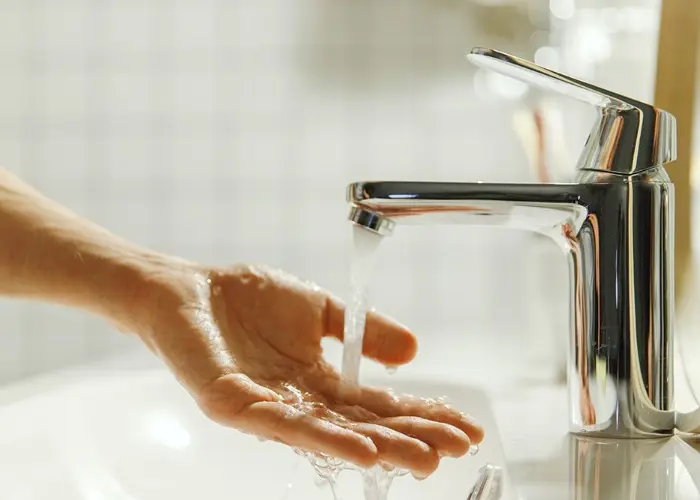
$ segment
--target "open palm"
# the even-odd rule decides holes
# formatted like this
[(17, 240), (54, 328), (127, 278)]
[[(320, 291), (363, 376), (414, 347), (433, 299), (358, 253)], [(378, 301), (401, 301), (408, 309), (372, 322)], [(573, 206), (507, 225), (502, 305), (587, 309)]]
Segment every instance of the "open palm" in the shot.
[[(208, 417), (221, 424), (297, 448), (341, 458), (362, 467), (383, 463), (411, 470), (416, 476), (425, 477), (437, 468), (441, 456), (459, 457), (467, 453), (471, 443), (478, 444), (483, 438), (483, 431), (473, 419), (441, 403), (404, 396), (396, 396), (385, 390), (344, 385), (338, 372), (322, 358), (321, 339), (328, 336), (343, 340), (344, 305), (324, 290), (276, 269), (242, 265), (222, 270), (196, 269), (168, 280), (169, 292), (164, 294), (146, 337), (150, 347), (162, 357)], [(416, 340), (409, 331), (387, 318), (373, 312), (368, 315), (362, 355), (386, 365), (402, 365), (412, 360), (416, 352)]]

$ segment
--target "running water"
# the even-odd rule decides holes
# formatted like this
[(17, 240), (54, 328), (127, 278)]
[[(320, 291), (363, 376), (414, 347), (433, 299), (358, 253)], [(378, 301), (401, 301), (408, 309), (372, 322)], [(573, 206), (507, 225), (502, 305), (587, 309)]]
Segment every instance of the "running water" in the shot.
[(351, 293), (350, 302), (346, 307), (344, 329), (344, 345), (342, 365), (342, 378), (348, 383), (357, 384), (359, 376), (359, 368), (361, 359), (363, 339), (365, 330), (366, 315), (369, 309), (368, 298), (368, 288), (375, 262), (377, 249), (383, 237), (360, 226), (353, 226), (353, 253), (350, 282)]
[[(344, 345), (342, 365), (342, 377), (345, 382), (351, 384), (357, 384), (359, 377), (359, 369), (362, 356), (362, 349), (365, 330), (366, 316), (369, 310), (368, 290), (373, 270), (377, 252), (382, 236), (359, 226), (353, 226), (353, 255), (351, 271), (351, 299), (346, 308), (344, 330)], [(393, 478), (409, 472), (396, 469), (389, 471), (385, 470), (382, 466), (378, 465), (371, 469), (362, 471), (365, 500), (386, 500)]]
[[(354, 385), (358, 384), (366, 317), (369, 310), (368, 289), (372, 275), (377, 252), (382, 236), (359, 226), (353, 226), (353, 252), (350, 283), (351, 297), (345, 311), (344, 340), (341, 376), (345, 383)], [(365, 500), (387, 500), (388, 492), (395, 477), (407, 475), (410, 471), (396, 468), (388, 470), (379, 465), (367, 470), (362, 470), (342, 460), (329, 456), (297, 450), (295, 451), (306, 458), (317, 473), (320, 485), (325, 481), (330, 487), (334, 500), (344, 500), (339, 489), (339, 476), (344, 471), (359, 471), (361, 475)], [(387, 366), (387, 374), (396, 373), (396, 366)], [(478, 446), (474, 445), (468, 454), (473, 455), (478, 452)], [(443, 402), (441, 397), (437, 402)]]
[[(382, 239), (380, 235), (359, 226), (353, 226), (353, 251), (350, 282), (351, 298), (346, 308), (344, 330), (344, 342), (341, 375), (345, 383), (354, 385), (358, 383), (363, 341), (365, 330), (366, 315), (369, 310), (368, 295), (368, 288), (376, 258), (376, 252)], [(344, 471), (359, 471), (362, 475), (365, 500), (386, 500), (389, 489), (395, 477), (408, 474), (406, 470), (393, 469), (389, 471), (379, 465), (367, 470), (360, 470), (356, 467), (336, 458), (296, 451), (308, 459), (321, 481), (325, 481), (329, 484), (335, 500), (343, 500), (338, 485), (339, 474)]]

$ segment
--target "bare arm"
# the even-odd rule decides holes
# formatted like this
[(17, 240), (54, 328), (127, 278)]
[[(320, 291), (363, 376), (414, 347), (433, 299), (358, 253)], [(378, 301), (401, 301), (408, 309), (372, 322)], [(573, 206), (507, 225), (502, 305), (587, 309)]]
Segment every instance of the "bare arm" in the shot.
[[(474, 420), (448, 406), (410, 397), (398, 397), (380, 389), (362, 388), (348, 392), (335, 369), (322, 358), (321, 338), (343, 339), (344, 305), (327, 291), (278, 270), (242, 264), (224, 269), (211, 268), (153, 252), (123, 240), (43, 196), (9, 172), (0, 170), (0, 295), (60, 303), (99, 314), (125, 330), (134, 332), (163, 360), (208, 417), (220, 424), (299, 448), (343, 458), (366, 468), (383, 461), (409, 470), (422, 478), (434, 472), (442, 456), (460, 457), (467, 453), (470, 444), (483, 440), (483, 430)], [(374, 311), (368, 315), (362, 354), (391, 367), (408, 363), (416, 354), (416, 339), (407, 329)]]
[(8, 171), (0, 168), (0, 237), (4, 243), (0, 247), (0, 295), (58, 303), (83, 309), (104, 316), (126, 328), (132, 326), (124, 324), (124, 319), (138, 312), (146, 280), (168, 258), (132, 244), (116, 236), (49, 199)]

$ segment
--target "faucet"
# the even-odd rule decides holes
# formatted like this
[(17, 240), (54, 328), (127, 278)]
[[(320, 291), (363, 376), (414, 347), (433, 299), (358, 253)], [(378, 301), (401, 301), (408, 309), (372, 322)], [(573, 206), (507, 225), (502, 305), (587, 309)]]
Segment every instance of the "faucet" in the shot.
[(549, 236), (563, 250), (569, 265), (570, 287), (570, 325), (567, 369), (569, 432), (603, 438), (657, 438), (672, 435), (675, 427), (673, 365), (674, 260), (674, 187), (663, 166), (677, 158), (675, 117), (665, 111), (493, 49), (475, 48), (466, 56), (472, 63), (547, 90), (554, 91), (595, 106), (597, 117), (577, 164), (576, 175), (573, 183), (536, 184), (465, 182), (356, 182), (347, 186), (350, 222), (382, 235), (390, 235), (398, 224), (446, 223), (500, 226), (537, 232)]

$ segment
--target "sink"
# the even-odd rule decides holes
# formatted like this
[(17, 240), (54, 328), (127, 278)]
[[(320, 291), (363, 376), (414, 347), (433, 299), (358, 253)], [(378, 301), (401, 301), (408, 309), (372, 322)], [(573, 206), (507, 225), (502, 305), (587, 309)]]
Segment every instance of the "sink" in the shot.
[[(0, 499), (5, 500), (231, 500), (333, 500), (327, 485), (317, 486), (317, 476), (307, 461), (282, 445), (265, 442), (219, 426), (204, 418), (186, 392), (159, 365), (130, 358), (33, 379), (0, 390)], [(566, 387), (517, 382), (513, 377), (509, 386), (497, 382), (495, 375), (476, 379), (450, 375), (450, 367), (424, 361), (425, 369), (412, 365), (390, 377), (379, 367), (365, 365), (363, 383), (391, 387), (400, 392), (432, 397), (444, 396), (479, 419), (486, 429), (486, 438), (477, 456), (444, 460), (437, 472), (423, 482), (408, 476), (395, 479), (388, 500), (423, 500), (427, 498), (464, 500), (482, 467), (487, 463), (502, 466), (505, 483), (502, 500), (585, 500), (599, 498), (647, 500), (687, 500), (700, 498), (700, 438), (676, 436), (665, 440), (603, 440), (566, 433)], [(341, 500), (362, 500), (360, 476), (352, 470), (341, 475)], [(494, 359), (479, 355), (474, 359)]]
[[(130, 371), (114, 370), (93, 372), (48, 386), (40, 380), (30, 384), (33, 389), (0, 406), (0, 497), (9, 500), (189, 500), (197, 498), (212, 500), (248, 499), (253, 500), (331, 500), (333, 496), (327, 485), (317, 485), (317, 476), (308, 462), (283, 445), (257, 439), (214, 424), (203, 416), (185, 391), (162, 368)], [(407, 500), (431, 498), (464, 500), (477, 478), (479, 469), (487, 463), (502, 466), (505, 481), (502, 499), (516, 498), (509, 480), (502, 446), (488, 399), (482, 391), (471, 387), (423, 377), (413, 379), (396, 377), (363, 381), (377, 385), (390, 384), (396, 391), (431, 397), (445, 396), (457, 407), (466, 409), (483, 423), (487, 436), (476, 456), (444, 460), (435, 475), (421, 482), (408, 476), (396, 478), (389, 497)], [(362, 499), (359, 473), (347, 470), (341, 477), (343, 482), (356, 483), (342, 488), (343, 500)]]

